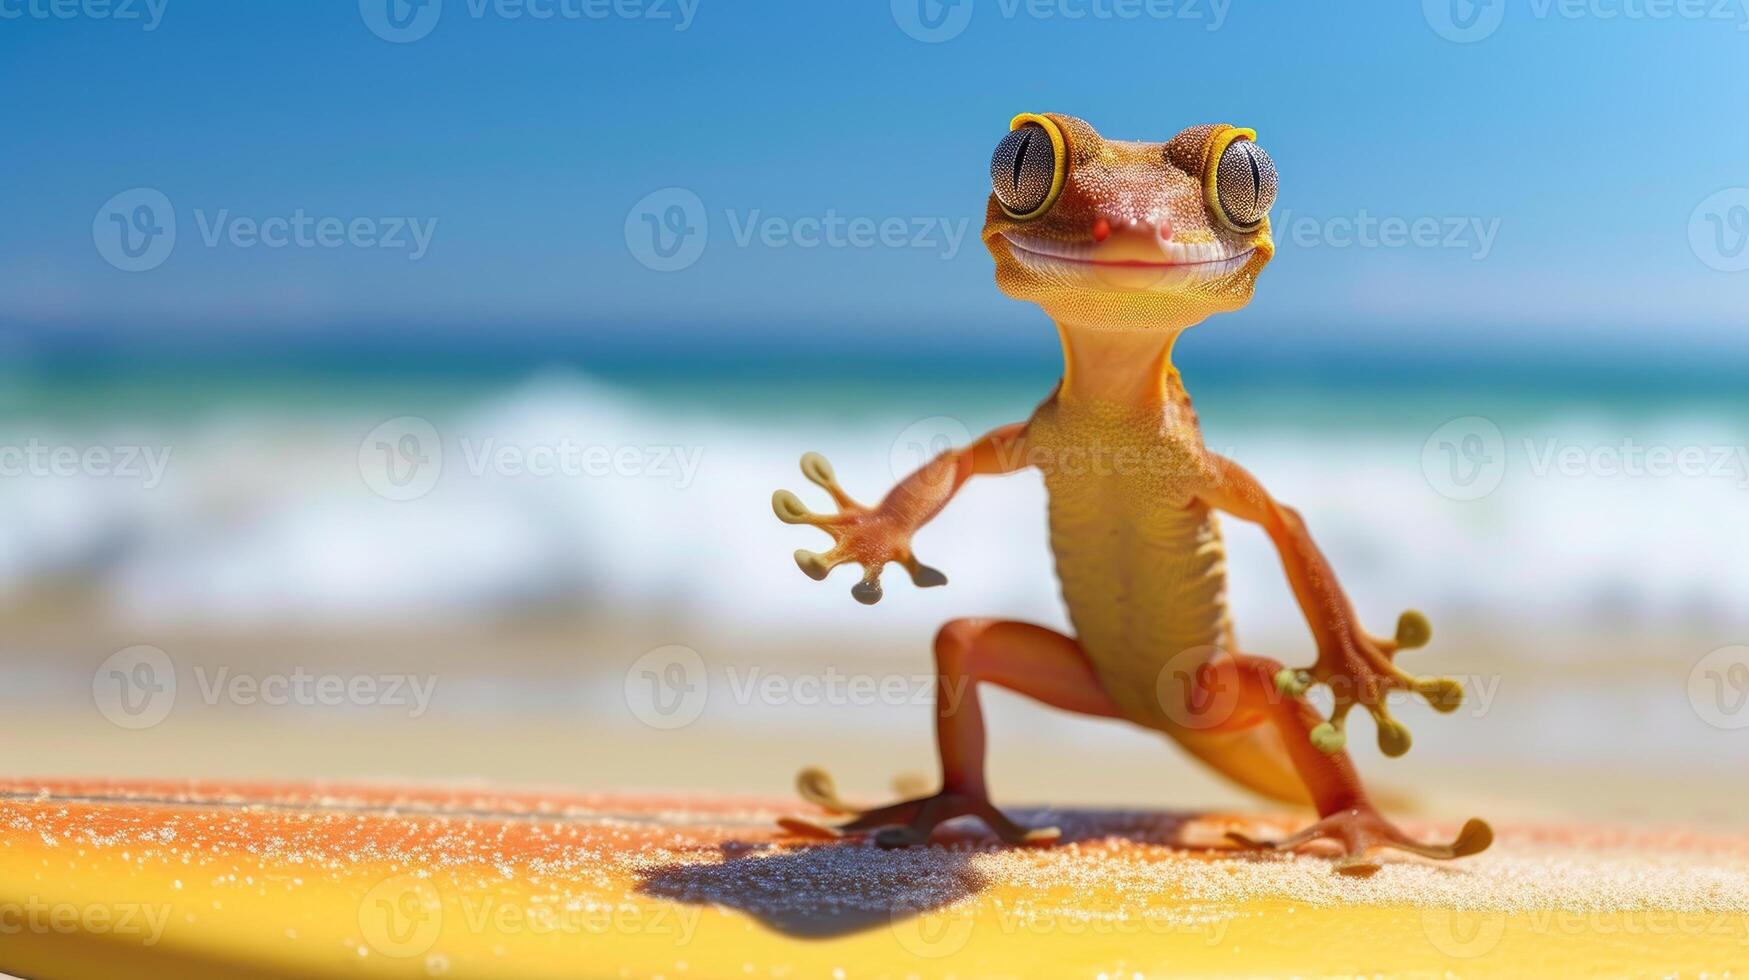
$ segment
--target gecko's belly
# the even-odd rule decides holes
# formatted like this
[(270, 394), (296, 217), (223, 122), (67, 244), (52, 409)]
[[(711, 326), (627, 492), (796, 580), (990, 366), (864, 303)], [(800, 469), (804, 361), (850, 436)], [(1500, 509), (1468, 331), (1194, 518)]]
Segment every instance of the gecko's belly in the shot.
[[(1108, 693), (1130, 721), (1162, 730), (1174, 727), (1161, 693), (1179, 690), (1178, 682), (1228, 636), (1224, 548), (1214, 515), (1187, 489), (1198, 476), (1196, 458), (1176, 458), (1156, 443), (1138, 465), (1097, 470), (1049, 464), (1043, 467), (1050, 499), (1050, 534), (1061, 588), (1075, 632)], [(1059, 417), (1034, 426), (1047, 458), (1072, 435), (1085, 445), (1086, 435), (1068, 432)]]
[(1209, 656), (1224, 641), (1228, 629), (1223, 545), (1212, 514), (1200, 505), (1166, 514), (1121, 518), (1085, 499), (1052, 495), (1051, 538), (1064, 599), (1077, 636), (1107, 691), (1130, 721), (1156, 728), (1172, 727), (1162, 690)]

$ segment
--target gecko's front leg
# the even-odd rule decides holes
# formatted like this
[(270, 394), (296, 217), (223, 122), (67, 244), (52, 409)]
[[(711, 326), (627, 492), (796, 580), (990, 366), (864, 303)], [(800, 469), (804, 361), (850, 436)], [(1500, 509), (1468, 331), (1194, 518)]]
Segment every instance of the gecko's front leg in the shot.
[(1387, 699), (1394, 690), (1414, 691), (1440, 712), (1451, 712), (1462, 704), (1462, 684), (1451, 678), (1415, 677), (1397, 667), (1393, 659), (1399, 651), (1424, 646), (1431, 638), (1431, 627), (1421, 612), (1403, 612), (1393, 638), (1377, 637), (1361, 628), (1352, 606), (1298, 513), (1274, 500), (1249, 472), (1228, 460), (1214, 456), (1217, 478), (1205, 495), (1211, 506), (1261, 525), (1276, 546), (1291, 585), (1317, 642), (1318, 658), (1308, 669), (1282, 669), (1273, 680), (1282, 694), (1296, 698), (1320, 682), (1331, 689), (1334, 705), (1329, 721), (1314, 727), (1309, 736), (1314, 745), (1326, 753), (1340, 752), (1346, 745), (1345, 720), (1354, 706), (1361, 705), (1376, 719), (1380, 750), (1390, 757), (1406, 754), (1412, 742), (1407, 728), (1389, 714)]
[(785, 523), (815, 526), (834, 536), (834, 547), (821, 554), (802, 549), (795, 552), (796, 564), (810, 577), (821, 581), (838, 565), (855, 562), (863, 568), (863, 578), (851, 589), (855, 599), (868, 605), (881, 599), (880, 575), (886, 564), (896, 562), (906, 568), (917, 587), (943, 586), (947, 580), (941, 572), (918, 561), (910, 546), (913, 534), (942, 510), (971, 475), (1011, 473), (1023, 465), (1025, 425), (1018, 423), (993, 430), (968, 447), (947, 451), (901, 481), (873, 508), (858, 503), (841, 488), (829, 463), (817, 453), (807, 453), (800, 459), (803, 476), (829, 493), (839, 511), (832, 515), (814, 514), (791, 491), (779, 490), (771, 497), (775, 515)]
[(879, 577), (886, 564), (897, 561), (907, 569), (917, 587), (943, 586), (947, 579), (941, 572), (918, 561), (909, 544), (915, 529), (896, 508), (885, 506), (870, 508), (855, 502), (838, 484), (830, 464), (816, 452), (803, 455), (800, 468), (809, 480), (829, 492), (839, 510), (834, 516), (811, 513), (793, 493), (781, 489), (773, 495), (773, 510), (783, 522), (815, 526), (834, 536), (835, 546), (822, 554), (798, 548), (794, 556), (799, 569), (815, 580), (822, 580), (838, 565), (854, 562), (863, 567), (863, 577), (851, 590), (854, 597), (865, 605), (878, 602), (883, 595)]
[(1332, 690), (1333, 706), (1330, 719), (1313, 730), (1310, 737), (1314, 744), (1326, 752), (1340, 751), (1346, 744), (1345, 717), (1358, 704), (1375, 717), (1380, 750), (1387, 756), (1403, 756), (1412, 745), (1409, 729), (1390, 715), (1387, 702), (1392, 690), (1414, 691), (1438, 711), (1449, 713), (1462, 705), (1462, 685), (1452, 678), (1412, 676), (1393, 662), (1397, 651), (1425, 646), (1432, 630), (1424, 615), (1411, 609), (1400, 616), (1394, 638), (1375, 637), (1351, 623), (1344, 628), (1326, 630), (1319, 638), (1317, 659), (1308, 669), (1283, 668), (1275, 677), (1276, 688), (1288, 696), (1300, 696), (1316, 684), (1324, 684)]

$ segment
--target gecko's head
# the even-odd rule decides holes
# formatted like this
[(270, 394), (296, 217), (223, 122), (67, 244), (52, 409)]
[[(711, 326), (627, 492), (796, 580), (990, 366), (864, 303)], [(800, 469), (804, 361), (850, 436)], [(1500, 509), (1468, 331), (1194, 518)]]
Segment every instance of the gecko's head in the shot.
[(1086, 122), (1066, 115), (1017, 115), (991, 159), (992, 186), (983, 238), (995, 260), (997, 284), (1009, 296), (1037, 303), (1056, 320), (1085, 326), (1131, 329), (1187, 328), (1214, 313), (1238, 309), (1250, 300), (1258, 274), (1275, 252), (1267, 215), (1276, 195), (1277, 176), (1271, 159), (1255, 144), (1253, 132), (1224, 125), (1193, 126), (1164, 143), (1106, 141)]

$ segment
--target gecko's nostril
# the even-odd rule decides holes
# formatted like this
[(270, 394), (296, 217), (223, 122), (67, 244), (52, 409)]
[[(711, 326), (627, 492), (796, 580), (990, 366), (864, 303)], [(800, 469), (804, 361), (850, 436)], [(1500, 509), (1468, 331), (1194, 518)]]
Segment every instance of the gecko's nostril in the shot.
[(1090, 229), (1090, 238), (1095, 243), (1103, 243), (1115, 236), (1130, 243), (1145, 243), (1151, 233), (1161, 242), (1169, 242), (1174, 236), (1174, 225), (1170, 217), (1154, 219), (1131, 217), (1113, 218), (1100, 213), (1095, 217)]

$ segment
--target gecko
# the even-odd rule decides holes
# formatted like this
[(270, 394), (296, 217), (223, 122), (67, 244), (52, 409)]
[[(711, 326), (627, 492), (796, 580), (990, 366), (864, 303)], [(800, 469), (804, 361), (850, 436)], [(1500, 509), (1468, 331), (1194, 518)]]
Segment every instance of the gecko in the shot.
[[(780, 521), (826, 530), (835, 541), (825, 553), (798, 550), (795, 563), (814, 580), (849, 562), (864, 570), (851, 594), (866, 605), (879, 601), (884, 566), (898, 563), (920, 588), (946, 584), (945, 574), (917, 560), (911, 540), (972, 477), (1040, 470), (1048, 496), (1049, 541), (1073, 636), (1027, 622), (968, 617), (947, 622), (935, 637), (937, 745), (942, 776), (939, 792), (868, 810), (843, 802), (826, 772), (805, 768), (796, 781), (802, 798), (848, 820), (834, 825), (793, 817), (779, 821), (791, 833), (814, 837), (871, 834), (883, 848), (923, 844), (941, 822), (975, 816), (1008, 843), (1047, 844), (1061, 837), (1057, 827), (1022, 827), (991, 803), (985, 775), (986, 733), (977, 688), (990, 683), (1072, 713), (1124, 721), (1163, 733), (1222, 775), (1269, 798), (1315, 806), (1319, 818), (1300, 832), (1272, 841), (1229, 832), (1230, 843), (1252, 849), (1289, 850), (1320, 840), (1336, 845), (1339, 870), (1368, 872), (1376, 849), (1394, 848), (1441, 860), (1477, 854), (1493, 842), (1488, 823), (1471, 818), (1450, 844), (1423, 843), (1396, 827), (1370, 801), (1347, 751), (1347, 715), (1358, 704), (1374, 718), (1380, 751), (1394, 758), (1410, 750), (1411, 738), (1386, 703), (1397, 691), (1421, 697), (1442, 713), (1458, 708), (1464, 689), (1455, 679), (1415, 677), (1396, 666), (1397, 653), (1426, 645), (1432, 628), (1419, 611), (1403, 613), (1391, 638), (1367, 632), (1303, 518), (1239, 464), (1209, 450), (1172, 354), (1181, 333), (1212, 315), (1245, 307), (1274, 251), (1269, 216), (1280, 178), (1253, 130), (1222, 124), (1189, 127), (1163, 143), (1107, 140), (1079, 117), (1029, 113), (1016, 116), (994, 151), (983, 241), (994, 259), (997, 287), (1009, 297), (1038, 305), (1056, 325), (1065, 363), (1057, 386), (1026, 422), (1007, 425), (936, 457), (869, 507), (848, 496), (822, 455), (803, 455), (802, 474), (832, 497), (837, 513), (813, 513), (791, 491), (777, 490), (771, 504)], [(1229, 613), (1220, 515), (1260, 526), (1273, 544), (1316, 643), (1315, 662), (1298, 670), (1240, 648)], [(1305, 697), (1316, 684), (1329, 689), (1332, 707), (1327, 719)]]

